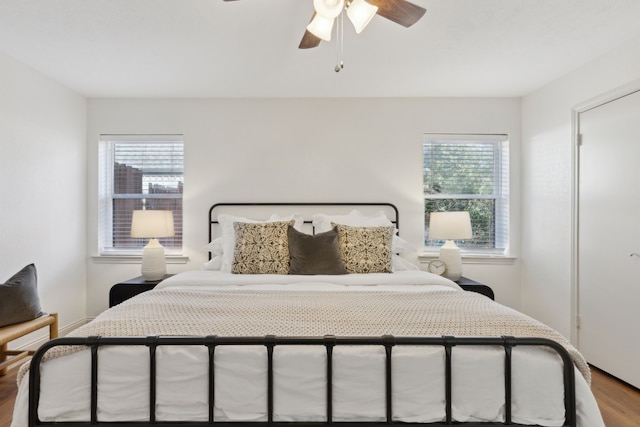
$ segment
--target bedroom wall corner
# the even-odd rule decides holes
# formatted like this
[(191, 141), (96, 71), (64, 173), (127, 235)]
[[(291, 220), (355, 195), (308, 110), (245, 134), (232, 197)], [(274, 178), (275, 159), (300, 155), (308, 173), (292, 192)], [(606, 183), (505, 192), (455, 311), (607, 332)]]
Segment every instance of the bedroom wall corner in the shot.
[[(0, 207), (0, 280), (5, 281), (27, 264), (35, 263), (38, 273), (38, 289), (43, 311), (59, 313), (60, 329), (86, 319), (86, 171), (86, 124), (87, 106), (85, 98), (4, 53), (0, 53), (0, 144), (2, 148), (0, 158), (0, 199), (3, 203)], [(15, 347), (30, 344), (47, 333), (43, 330), (11, 343)]]
[(573, 182), (572, 109), (582, 103), (640, 78), (640, 38), (627, 41), (612, 51), (523, 98), (522, 119), (522, 261), (522, 305), (523, 311), (556, 329), (568, 337), (572, 337), (573, 298), (572, 277), (572, 239), (573, 217), (572, 212)]

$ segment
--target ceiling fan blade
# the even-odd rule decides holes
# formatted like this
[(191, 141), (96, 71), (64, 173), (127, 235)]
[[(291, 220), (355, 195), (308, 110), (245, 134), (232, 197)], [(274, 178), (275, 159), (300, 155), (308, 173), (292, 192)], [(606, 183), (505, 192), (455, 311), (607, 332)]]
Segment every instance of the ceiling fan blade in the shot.
[(306, 49), (313, 48), (317, 47), (320, 43), (321, 39), (314, 35), (306, 29), (305, 32), (299, 46), (300, 49)]
[(405, 0), (368, 0), (369, 3), (378, 7), (377, 14), (405, 27), (410, 27), (423, 17), (426, 11), (426, 9), (411, 3)]
[[(318, 46), (322, 40), (306, 29), (304, 34), (299, 45), (299, 49), (305, 49), (314, 48)], [(317, 13), (314, 12), (310, 21), (312, 22)]]

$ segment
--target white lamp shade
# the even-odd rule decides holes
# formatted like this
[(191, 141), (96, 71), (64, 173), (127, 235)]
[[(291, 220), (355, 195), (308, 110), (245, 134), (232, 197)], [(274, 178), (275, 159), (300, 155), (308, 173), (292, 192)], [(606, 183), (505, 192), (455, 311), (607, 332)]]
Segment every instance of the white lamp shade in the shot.
[(174, 224), (172, 211), (164, 210), (137, 210), (133, 212), (131, 227), (131, 237), (136, 238), (149, 238), (174, 237)]
[(322, 16), (328, 19), (334, 19), (341, 13), (344, 8), (344, 0), (314, 0), (313, 2), (314, 8), (317, 14)]
[(370, 4), (364, 0), (352, 0), (347, 9), (347, 16), (354, 26), (356, 33), (360, 33), (368, 25), (371, 20), (377, 13), (378, 7)]
[(468, 239), (472, 238), (472, 230), (469, 212), (465, 211), (455, 211), (451, 212), (430, 212), (429, 238), (433, 240), (451, 240)]
[(317, 13), (307, 27), (307, 30), (319, 38), (326, 41), (330, 41), (331, 39), (332, 31), (334, 23), (335, 18), (326, 18)]

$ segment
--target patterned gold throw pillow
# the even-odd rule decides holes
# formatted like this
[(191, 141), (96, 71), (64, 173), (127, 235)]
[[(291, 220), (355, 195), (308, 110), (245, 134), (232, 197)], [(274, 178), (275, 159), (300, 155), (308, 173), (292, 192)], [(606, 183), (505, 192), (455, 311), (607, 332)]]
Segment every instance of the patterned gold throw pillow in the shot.
[(392, 259), (391, 242), (395, 231), (393, 226), (385, 227), (354, 227), (338, 224), (332, 224), (338, 229), (338, 240), (342, 259), (348, 273), (388, 273), (392, 272)]
[(235, 274), (289, 274), (289, 250), (287, 230), (289, 226), (294, 224), (294, 220), (283, 222), (249, 223), (236, 222), (233, 224), (235, 233), (235, 243), (234, 254), (231, 272)]

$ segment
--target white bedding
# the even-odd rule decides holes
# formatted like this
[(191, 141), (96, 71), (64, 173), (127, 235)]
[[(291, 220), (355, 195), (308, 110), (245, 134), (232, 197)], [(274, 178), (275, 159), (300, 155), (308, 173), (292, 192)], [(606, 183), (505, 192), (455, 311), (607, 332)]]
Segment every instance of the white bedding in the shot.
[[(444, 278), (423, 272), (411, 271), (383, 274), (328, 276), (234, 275), (212, 271), (195, 271), (179, 274), (161, 283), (156, 289), (205, 289), (216, 292), (232, 289), (286, 289), (294, 292), (307, 290), (337, 292), (397, 291), (421, 293), (437, 291), (462, 292), (456, 284)], [(441, 348), (396, 346), (393, 351), (393, 413), (396, 420), (410, 422), (432, 422), (444, 419), (444, 352)], [(264, 346), (226, 347), (216, 349), (216, 401), (215, 416), (218, 421), (266, 421), (266, 360)], [(504, 415), (503, 366), (503, 349), (490, 347), (460, 348), (453, 351), (453, 416), (458, 421), (501, 421)], [(276, 347), (274, 359), (275, 377), (275, 421), (301, 420), (322, 421), (325, 415), (325, 348), (295, 347)], [(334, 421), (384, 420), (384, 348), (338, 347), (334, 351)], [(561, 425), (564, 418), (561, 366), (556, 355), (542, 349), (515, 347), (513, 360), (514, 380), (513, 422), (553, 426)], [(99, 419), (104, 421), (145, 420), (148, 416), (148, 350), (144, 348), (101, 348), (100, 353), (99, 376)], [(158, 386), (157, 415), (159, 420), (206, 420), (207, 408), (206, 373), (207, 349), (169, 347), (158, 350)], [(89, 411), (88, 391), (89, 355), (86, 350), (49, 360), (42, 367), (42, 387), (39, 413), (42, 420), (87, 420)], [(604, 427), (594, 398), (584, 377), (576, 370), (578, 427)], [(28, 383), (25, 376), (19, 388), (12, 427), (26, 427)]]
[(430, 290), (443, 289), (449, 289), (462, 290), (455, 282), (440, 276), (422, 271), (400, 271), (392, 274), (384, 273), (333, 275), (310, 275), (306, 276), (292, 275), (262, 274), (230, 274), (212, 270), (197, 270), (177, 274), (161, 282), (155, 289), (162, 289), (172, 287), (201, 287), (214, 288), (223, 287), (227, 288), (231, 286), (258, 289), (282, 289), (293, 290), (297, 289), (314, 290), (354, 290), (358, 287), (366, 287), (366, 289), (387, 290), (398, 290), (401, 286), (405, 290), (424, 291), (427, 286)]

